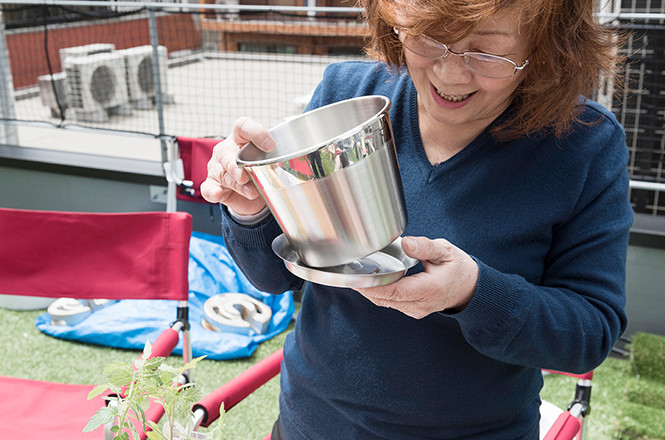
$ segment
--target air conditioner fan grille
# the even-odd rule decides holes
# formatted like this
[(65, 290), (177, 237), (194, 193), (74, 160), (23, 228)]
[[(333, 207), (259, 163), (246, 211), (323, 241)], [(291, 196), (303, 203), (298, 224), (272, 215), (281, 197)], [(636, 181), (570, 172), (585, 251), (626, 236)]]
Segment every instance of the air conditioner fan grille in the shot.
[(109, 103), (113, 98), (116, 92), (116, 80), (115, 75), (112, 69), (105, 65), (101, 65), (96, 67), (92, 74), (90, 82), (91, 95), (94, 100), (102, 105)]

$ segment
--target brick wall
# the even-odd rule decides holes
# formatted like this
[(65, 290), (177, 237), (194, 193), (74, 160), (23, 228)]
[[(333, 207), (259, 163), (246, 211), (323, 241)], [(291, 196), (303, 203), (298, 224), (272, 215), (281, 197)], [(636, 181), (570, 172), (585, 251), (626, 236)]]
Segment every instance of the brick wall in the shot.
[[(114, 19), (104, 23), (97, 21), (93, 24), (76, 24), (66, 28), (49, 28), (46, 33), (47, 40), (43, 28), (35, 28), (7, 33), (6, 38), (15, 90), (36, 85), (38, 76), (49, 74), (49, 60), (52, 73), (61, 72), (59, 49), (95, 43), (114, 43), (117, 49), (121, 49), (150, 44), (148, 18), (141, 19), (123, 20)], [(160, 45), (166, 46), (169, 52), (187, 49), (201, 48), (201, 36), (194, 22), (195, 16), (187, 14), (157, 16), (157, 25)]]

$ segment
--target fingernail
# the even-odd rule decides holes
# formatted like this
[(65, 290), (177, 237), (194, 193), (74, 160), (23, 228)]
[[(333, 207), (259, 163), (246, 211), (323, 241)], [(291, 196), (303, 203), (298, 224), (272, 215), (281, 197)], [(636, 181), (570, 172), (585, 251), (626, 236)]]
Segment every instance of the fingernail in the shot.
[(242, 177), (243, 171), (241, 168), (237, 168), (233, 170), (233, 176), (236, 181), (239, 181)]
[(417, 240), (410, 238), (404, 238), (402, 242), (403, 247), (408, 251), (411, 253), (417, 252), (418, 248), (418, 245)]
[(262, 150), (267, 151), (271, 151), (274, 149), (275, 145), (274, 140), (270, 137), (266, 137), (265, 139), (260, 146)]

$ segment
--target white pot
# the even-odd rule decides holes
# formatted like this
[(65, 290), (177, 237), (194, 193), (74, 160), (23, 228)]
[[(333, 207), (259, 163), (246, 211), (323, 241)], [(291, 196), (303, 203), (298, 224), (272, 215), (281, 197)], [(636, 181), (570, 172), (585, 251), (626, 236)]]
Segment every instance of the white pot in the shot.
[(46, 309), (56, 298), (23, 296), (15, 295), (8, 295), (0, 294), (0, 307), (12, 310), (33, 310)]

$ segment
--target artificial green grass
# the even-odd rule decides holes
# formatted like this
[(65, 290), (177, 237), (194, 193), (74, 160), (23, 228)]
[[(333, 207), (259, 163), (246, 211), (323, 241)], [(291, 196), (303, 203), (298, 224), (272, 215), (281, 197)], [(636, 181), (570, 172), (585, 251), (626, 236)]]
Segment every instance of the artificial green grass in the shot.
[(659, 408), (655, 408), (635, 403), (629, 401), (624, 403), (623, 408), (618, 421), (617, 440), (660, 440), (664, 439), (665, 429), (665, 411)]
[[(588, 440), (665, 440), (665, 410), (661, 405), (664, 401), (665, 392), (653, 378), (660, 378), (665, 366), (659, 358), (654, 362), (648, 353), (660, 356), (660, 337), (644, 336), (637, 334), (631, 347), (632, 360), (611, 357), (595, 370), (591, 403), (592, 411), (586, 421)], [(129, 361), (135, 359), (140, 352), (96, 346), (53, 338), (42, 333), (35, 327), (34, 320), (42, 311), (13, 311), (0, 308), (0, 320), (5, 326), (5, 338), (0, 339), (0, 350), (3, 360), (0, 364), (0, 375), (61, 382), (95, 384), (107, 382), (102, 370), (113, 361)], [(257, 440), (269, 433), (278, 413), (277, 397), (279, 392), (279, 377), (272, 380), (241, 402), (211, 427), (222, 424), (223, 438), (227, 440)], [(261, 344), (251, 358), (225, 361), (202, 360), (194, 371), (194, 381), (204, 394), (210, 392), (282, 346), (286, 335), (293, 328), (293, 322), (287, 331)], [(574, 398), (575, 379), (557, 375), (549, 375), (544, 378), (543, 398), (563, 408)], [(182, 363), (182, 357), (174, 356), (167, 363), (174, 365)]]
[(639, 377), (651, 380), (665, 384), (665, 337), (641, 332), (634, 335), (631, 344), (631, 360)]
[[(4, 338), (0, 338), (0, 351), (2, 358), (0, 365), (0, 375), (39, 380), (70, 383), (91, 384), (105, 383), (107, 379), (103, 373), (105, 367), (115, 361), (132, 361), (139, 355), (139, 351), (109, 348), (54, 338), (39, 331), (34, 324), (35, 318), (45, 311), (14, 311), (0, 308), (0, 320), (4, 325)], [(279, 377), (276, 377), (240, 403), (210, 427), (222, 424), (223, 440), (257, 440), (269, 433), (278, 414), (277, 398), (279, 391)], [(250, 358), (224, 361), (202, 360), (193, 372), (193, 380), (203, 393), (209, 393), (282, 346), (286, 335), (293, 328), (293, 323), (285, 332), (261, 344)], [(180, 365), (183, 361), (181, 356), (173, 356), (166, 362), (171, 365)]]
[(616, 440), (665, 440), (665, 337), (643, 333), (635, 333), (630, 348), (630, 376), (624, 388), (625, 391), (617, 423)]
[(626, 399), (631, 402), (635, 402), (644, 405), (665, 410), (665, 387), (662, 383), (646, 379), (631, 378), (629, 382), (626, 394)]

